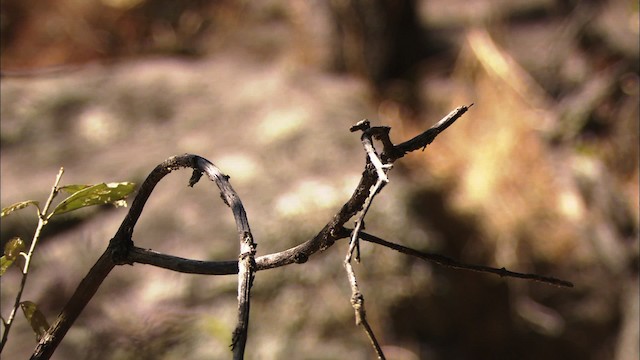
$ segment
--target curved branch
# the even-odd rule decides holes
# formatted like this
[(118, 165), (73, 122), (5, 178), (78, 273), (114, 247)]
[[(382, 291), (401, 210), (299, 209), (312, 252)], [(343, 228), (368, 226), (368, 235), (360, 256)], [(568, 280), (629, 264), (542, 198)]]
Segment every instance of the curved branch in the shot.
[[(159, 181), (172, 171), (182, 168), (193, 168), (194, 172), (189, 182), (189, 186), (193, 186), (200, 178), (202, 174), (206, 174), (210, 180), (214, 181), (220, 190), (224, 202), (231, 207), (236, 223), (241, 244), (240, 267), (245, 269), (239, 279), (239, 324), (235, 333), (245, 333), (243, 337), (246, 342), (246, 330), (248, 324), (249, 292), (255, 269), (252, 265), (255, 248), (245, 211), (239, 198), (229, 183), (226, 175), (222, 174), (218, 168), (207, 160), (199, 156), (190, 154), (186, 154), (178, 156), (170, 157), (154, 168), (140, 187), (136, 196), (128, 212), (115, 235), (110, 241), (108, 247), (80, 284), (53, 324), (38, 344), (32, 355), (31, 359), (49, 359), (72, 325), (115, 265), (133, 264), (131, 253), (134, 248), (132, 238), (134, 228), (148, 199)], [(244, 341), (234, 341), (236, 352), (241, 354), (244, 350)]]
[[(220, 190), (222, 199), (232, 210), (236, 224), (240, 243), (240, 254), (238, 260), (238, 319), (236, 327), (233, 332), (231, 348), (234, 354), (234, 359), (243, 359), (245, 347), (248, 336), (249, 317), (250, 307), (250, 292), (256, 272), (255, 260), (256, 244), (253, 240), (245, 210), (239, 197), (228, 181), (229, 177), (221, 173), (219, 169), (209, 161), (198, 156), (192, 155), (188, 156), (194, 156), (196, 168), (200, 170), (216, 183)], [(195, 170), (190, 182), (190, 186), (194, 185), (200, 177), (200, 173)]]

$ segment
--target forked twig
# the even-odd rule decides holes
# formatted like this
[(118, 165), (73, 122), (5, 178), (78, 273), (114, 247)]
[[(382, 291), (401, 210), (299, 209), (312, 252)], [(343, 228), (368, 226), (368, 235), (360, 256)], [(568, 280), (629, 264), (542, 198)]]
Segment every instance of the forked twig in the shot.
[(378, 358), (384, 360), (385, 356), (374, 333), (367, 320), (364, 302), (364, 296), (359, 289), (356, 276), (351, 262), (354, 251), (356, 251), (355, 260), (360, 262), (359, 239), (359, 233), (364, 227), (364, 219), (372, 203), (374, 198), (389, 180), (385, 173), (392, 167), (392, 164), (384, 164), (379, 157), (372, 142), (372, 135), (368, 120), (364, 120), (351, 127), (351, 131), (361, 130), (363, 133), (361, 138), (367, 157), (367, 166), (371, 165), (375, 168), (375, 172), (377, 179), (375, 183), (368, 191), (368, 195), (365, 199), (363, 207), (358, 216), (355, 222), (355, 227), (352, 232), (346, 256), (344, 261), (344, 265), (352, 292), (351, 299), (351, 304), (355, 312), (356, 325), (362, 325), (364, 330), (367, 335)]
[[(426, 132), (398, 146), (393, 145), (389, 137), (390, 127), (371, 127), (369, 121), (365, 119), (351, 127), (350, 131), (362, 131), (361, 139), (367, 156), (367, 168), (371, 165), (375, 168), (376, 180), (374, 185), (368, 189), (368, 194), (365, 199), (362, 210), (356, 220), (351, 236), (348, 250), (344, 262), (345, 267), (352, 292), (351, 303), (355, 311), (356, 325), (362, 325), (379, 359), (385, 358), (373, 331), (366, 320), (366, 313), (364, 307), (364, 297), (359, 289), (351, 261), (355, 249), (356, 253), (355, 259), (359, 262), (360, 258), (359, 245), (360, 234), (363, 229), (364, 220), (374, 198), (389, 181), (386, 173), (392, 166), (393, 161), (420, 147), (424, 148), (434, 140), (437, 135), (448, 127), (466, 111), (469, 107), (463, 106), (453, 111)], [(384, 146), (383, 159), (379, 156), (373, 144), (373, 138), (380, 140)]]

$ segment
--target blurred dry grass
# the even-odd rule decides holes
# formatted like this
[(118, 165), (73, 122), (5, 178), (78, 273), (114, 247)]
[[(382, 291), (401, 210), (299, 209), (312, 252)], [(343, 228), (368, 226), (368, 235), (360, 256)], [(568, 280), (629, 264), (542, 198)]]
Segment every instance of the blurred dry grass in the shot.
[[(625, 1), (579, 2), (551, 1), (427, 1), (321, 2), (149, 1), (37, 2), (2, 1), (2, 86), (2, 203), (43, 196), (60, 164), (66, 166), (68, 183), (142, 179), (146, 172), (167, 156), (188, 151), (205, 156), (229, 173), (249, 212), (261, 254), (286, 248), (312, 236), (347, 196), (361, 170), (363, 155), (357, 137), (347, 133), (348, 126), (365, 116), (392, 126), (392, 139), (399, 141), (417, 134), (458, 105), (475, 102), (473, 109), (422, 153), (412, 154), (399, 163), (367, 224), (374, 234), (424, 250), (438, 252), (467, 261), (553, 275), (575, 281), (576, 289), (566, 290), (431, 267), (380, 248), (364, 247), (364, 263), (357, 268), (374, 328), (378, 331), (392, 359), (634, 359), (638, 354), (638, 314), (638, 96), (638, 4)], [(235, 305), (235, 279), (193, 277), (137, 266), (116, 270), (63, 343), (56, 358), (108, 359), (159, 358), (226, 358)], [(248, 358), (366, 359), (372, 355), (363, 333), (354, 326), (341, 264), (343, 243), (303, 265), (257, 274)], [(142, 245), (181, 256), (214, 259), (235, 257), (231, 220), (223, 206), (202, 199), (217, 199), (206, 186), (181, 191), (187, 178), (175, 175), (159, 186), (135, 235)], [(66, 232), (51, 235), (42, 247), (28, 293), (53, 318), (124, 216), (121, 210), (87, 212)], [(35, 346), (28, 328), (16, 326), (5, 355), (23, 357)], [(24, 217), (2, 222), (2, 240), (30, 229)], [(2, 277), (2, 314), (6, 312), (17, 277)], [(83, 62), (48, 73), (10, 71)]]

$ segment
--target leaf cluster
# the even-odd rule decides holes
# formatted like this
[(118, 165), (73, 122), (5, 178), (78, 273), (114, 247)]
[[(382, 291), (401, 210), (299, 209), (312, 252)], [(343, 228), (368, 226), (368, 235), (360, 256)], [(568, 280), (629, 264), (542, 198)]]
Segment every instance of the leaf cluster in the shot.
[[(35, 333), (38, 342), (49, 328), (49, 324), (36, 303), (32, 301), (20, 301), (26, 284), (30, 263), (43, 228), (48, 224), (49, 220), (55, 216), (63, 214), (90, 206), (97, 205), (112, 204), (118, 207), (127, 205), (125, 198), (135, 190), (135, 184), (130, 182), (102, 183), (91, 185), (83, 185), (77, 184), (58, 187), (63, 171), (61, 167), (47, 202), (42, 208), (39, 201), (31, 200), (21, 201), (2, 208), (0, 216), (3, 218), (17, 211), (32, 206), (36, 208), (38, 224), (28, 250), (25, 241), (18, 237), (13, 238), (5, 244), (3, 255), (0, 258), (0, 276), (4, 275), (17, 261), (21, 256), (24, 260), (21, 271), (22, 279), (11, 313), (7, 319), (2, 316), (3, 332), (0, 353), (4, 348), (18, 308), (22, 309), (23, 314)], [(54, 209), (49, 212), (53, 199), (62, 192), (70, 194), (57, 204)]]

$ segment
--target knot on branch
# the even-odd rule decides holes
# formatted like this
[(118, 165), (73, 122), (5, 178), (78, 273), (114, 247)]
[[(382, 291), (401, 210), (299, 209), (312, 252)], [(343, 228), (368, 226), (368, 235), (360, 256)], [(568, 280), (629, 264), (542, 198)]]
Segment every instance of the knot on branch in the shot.
[(351, 230), (348, 229), (343, 226), (339, 226), (341, 227), (332, 227), (329, 232), (330, 236), (334, 239), (340, 239), (348, 237), (351, 235)]
[(357, 310), (362, 307), (362, 306), (364, 302), (364, 298), (361, 292), (356, 292), (352, 295), (351, 299), (351, 303), (355, 310), (356, 309)]
[(120, 236), (116, 236), (110, 240), (109, 245), (110, 250), (111, 254), (111, 258), (114, 264), (119, 265), (125, 265), (123, 264), (133, 265), (133, 261), (129, 258), (129, 254), (130, 250), (135, 246), (131, 238), (127, 238)]
[(243, 334), (243, 330), (239, 328), (235, 328), (232, 334), (232, 341), (230, 345), (229, 346), (233, 352), (234, 349), (235, 351), (239, 343)]
[(295, 263), (299, 264), (306, 263), (308, 260), (308, 255), (301, 252), (299, 252), (295, 254), (293, 259)]
[(187, 186), (192, 187), (199, 181), (203, 174), (202, 175), (202, 171), (195, 169), (194, 171), (193, 169), (192, 175)]
[(355, 311), (356, 321), (356, 325), (360, 325), (365, 317), (366, 316), (364, 308), (364, 296), (359, 291), (355, 291), (357, 292), (354, 292), (351, 298), (351, 304), (353, 308)]
[(255, 270), (255, 250), (251, 250), (253, 251), (245, 252), (241, 253), (239, 256), (239, 261), (244, 261), (248, 259), (250, 260), (251, 264)]

